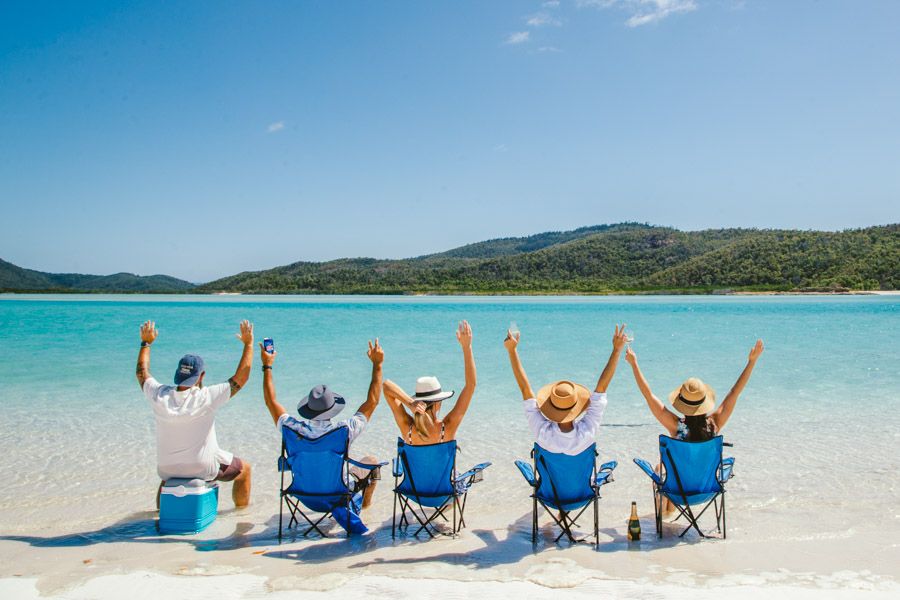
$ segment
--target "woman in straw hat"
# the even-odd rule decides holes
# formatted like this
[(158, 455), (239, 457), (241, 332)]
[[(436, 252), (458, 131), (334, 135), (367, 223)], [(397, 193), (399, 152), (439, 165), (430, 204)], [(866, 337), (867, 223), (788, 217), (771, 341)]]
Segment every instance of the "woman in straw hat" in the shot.
[(613, 349), (593, 392), (581, 385), (567, 380), (556, 381), (543, 387), (535, 394), (532, 389), (518, 355), (517, 348), (521, 334), (508, 332), (504, 344), (508, 352), (513, 372), (523, 397), (528, 423), (538, 445), (550, 452), (577, 455), (594, 443), (607, 402), (606, 390), (614, 374), (622, 350), (626, 343), (625, 325), (616, 326), (612, 343)]
[(472, 329), (466, 320), (459, 324), (456, 336), (462, 348), (465, 368), (465, 384), (453, 408), (441, 419), (439, 415), (442, 401), (454, 396), (455, 391), (444, 391), (436, 377), (430, 376), (417, 378), (414, 396), (409, 395), (397, 384), (389, 380), (385, 381), (383, 387), (384, 395), (405, 441), (411, 445), (421, 445), (438, 443), (455, 439), (456, 433), (468, 409), (476, 387), (476, 369), (472, 346)]
[[(680, 416), (668, 409), (658, 397), (654, 395), (638, 365), (637, 358), (630, 346), (626, 351), (626, 360), (631, 366), (637, 384), (648, 405), (651, 412), (673, 438), (694, 442), (706, 441), (716, 436), (724, 427), (734, 410), (738, 398), (749, 380), (758, 359), (764, 349), (762, 340), (757, 340), (749, 355), (748, 362), (734, 385), (719, 406), (715, 407), (716, 394), (711, 387), (696, 377), (689, 378), (669, 394), (668, 399), (673, 409), (683, 416)], [(664, 514), (674, 511), (674, 506), (667, 500), (662, 508)]]

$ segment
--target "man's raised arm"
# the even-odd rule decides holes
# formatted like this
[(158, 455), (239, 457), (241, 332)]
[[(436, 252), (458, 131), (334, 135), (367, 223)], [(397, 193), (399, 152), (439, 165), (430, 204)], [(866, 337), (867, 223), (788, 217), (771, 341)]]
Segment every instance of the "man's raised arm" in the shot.
[(235, 336), (243, 342), (243, 350), (240, 361), (234, 375), (228, 381), (231, 388), (231, 397), (234, 397), (248, 381), (252, 365), (253, 351), (253, 325), (247, 320), (240, 322), (240, 332)]
[(143, 391), (145, 381), (151, 377), (149, 370), (150, 356), (150, 346), (158, 336), (158, 332), (153, 321), (146, 321), (140, 328), (141, 345), (137, 361), (136, 370), (136, 376), (140, 387)]
[(384, 358), (384, 352), (377, 337), (373, 346), (371, 340), (368, 344), (368, 348), (367, 355), (372, 363), (372, 373), (366, 401), (360, 406), (357, 412), (362, 413), (369, 421), (382, 396), (382, 366)]

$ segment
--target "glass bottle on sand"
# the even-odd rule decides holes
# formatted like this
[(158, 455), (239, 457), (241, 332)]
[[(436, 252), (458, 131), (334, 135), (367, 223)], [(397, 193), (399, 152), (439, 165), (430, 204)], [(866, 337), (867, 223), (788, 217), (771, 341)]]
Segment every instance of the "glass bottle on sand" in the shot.
[(632, 541), (636, 541), (640, 540), (641, 532), (641, 528), (636, 506), (636, 502), (632, 502), (631, 510), (631, 514), (627, 522), (628, 526), (627, 535), (628, 540)]

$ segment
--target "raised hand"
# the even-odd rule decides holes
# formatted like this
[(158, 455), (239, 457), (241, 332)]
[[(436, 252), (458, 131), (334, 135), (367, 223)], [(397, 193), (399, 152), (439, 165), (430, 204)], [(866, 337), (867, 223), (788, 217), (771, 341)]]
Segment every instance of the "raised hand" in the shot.
[(626, 345), (628, 340), (625, 332), (626, 326), (624, 323), (620, 326), (616, 325), (612, 343), (615, 351), (621, 351), (624, 346)]
[(749, 357), (749, 362), (755, 363), (759, 356), (763, 353), (764, 349), (763, 341), (759, 338), (750, 352)]
[(277, 351), (270, 353), (266, 352), (262, 343), (259, 343), (261, 361), (263, 366), (272, 366), (277, 355)]
[(425, 414), (427, 407), (426, 403), (421, 401), (416, 401), (412, 403), (411, 408), (414, 413), (421, 414)]
[(148, 344), (152, 344), (158, 336), (158, 330), (156, 329), (155, 322), (149, 320), (141, 325), (140, 330), (140, 335), (142, 342), (146, 342)]
[(626, 347), (625, 354), (625, 361), (634, 366), (637, 364), (637, 358), (634, 352), (631, 347)]
[(509, 329), (503, 343), (507, 350), (511, 352), (516, 350), (518, 344), (521, 336), (521, 332), (516, 332), (514, 335)]
[(240, 332), (235, 336), (246, 346), (252, 345), (254, 339), (253, 334), (253, 325), (247, 320), (243, 320), (240, 324)]
[(472, 341), (472, 329), (466, 320), (460, 321), (460, 323), (456, 332), (457, 339), (463, 348), (471, 346)]
[(368, 342), (368, 346), (367, 355), (374, 365), (378, 365), (382, 364), (384, 357), (384, 353), (383, 349), (380, 345), (378, 337), (377, 339), (376, 337), (374, 346), (371, 341)]

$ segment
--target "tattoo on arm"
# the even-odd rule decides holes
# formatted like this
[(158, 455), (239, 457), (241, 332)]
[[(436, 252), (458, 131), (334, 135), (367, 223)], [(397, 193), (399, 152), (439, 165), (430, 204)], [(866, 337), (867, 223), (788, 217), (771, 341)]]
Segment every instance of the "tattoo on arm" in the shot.
[(140, 385), (142, 389), (145, 382), (148, 378), (149, 374), (146, 363), (139, 361), (136, 366), (136, 375)]
[(234, 378), (229, 378), (228, 383), (229, 381), (231, 393), (232, 398), (238, 393), (242, 387)]

